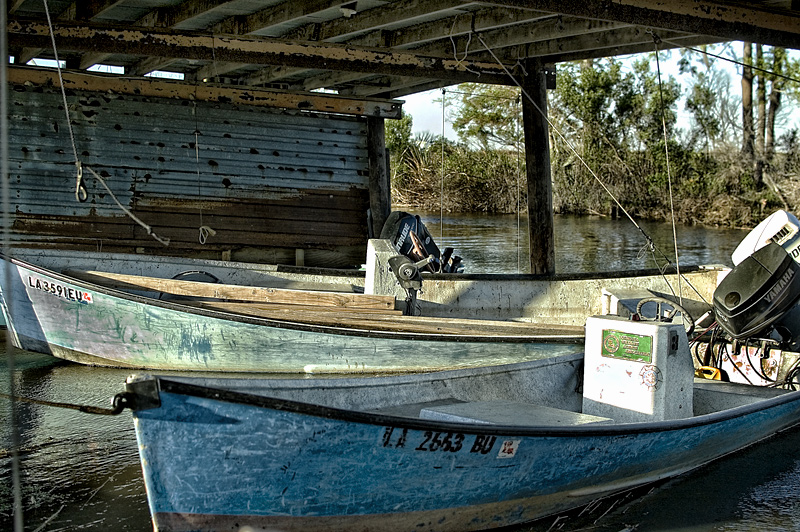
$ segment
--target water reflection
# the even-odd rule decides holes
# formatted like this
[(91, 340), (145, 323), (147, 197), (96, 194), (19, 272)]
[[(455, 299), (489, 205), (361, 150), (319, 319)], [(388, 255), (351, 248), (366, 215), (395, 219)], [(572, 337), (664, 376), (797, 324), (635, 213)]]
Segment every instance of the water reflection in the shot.
[[(76, 411), (18, 402), (16, 408), (22, 493), (26, 530), (60, 531), (65, 530), (125, 530), (139, 532), (152, 530), (141, 473), (131, 415), (128, 411), (117, 417), (89, 415)], [(113, 370), (87, 367), (63, 362), (46, 355), (16, 351), (14, 380), (15, 393), (41, 400), (108, 407), (110, 398), (121, 389), (129, 370)], [(0, 530), (12, 530), (11, 509), (13, 498), (11, 492), (10, 455), (11, 427), (4, 421), (0, 426)], [(0, 390), (7, 392), (8, 377), (5, 350), (0, 350), (0, 378), (3, 385)], [(3, 400), (0, 405), (4, 420), (9, 418), (8, 401)]]
[[(421, 213), (420, 215), (440, 248), (447, 246), (455, 248), (455, 253), (464, 259), (466, 273), (530, 273), (527, 219), (511, 215), (445, 214), (441, 221), (439, 213)], [(560, 273), (610, 271), (657, 267), (653, 256), (648, 250), (646, 237), (628, 220), (594, 216), (556, 215), (555, 220), (556, 271)], [(678, 240), (678, 257), (681, 265), (715, 264), (732, 265), (730, 255), (747, 232), (743, 230), (710, 228), (698, 226), (678, 225), (676, 229)], [(658, 222), (640, 222), (643, 231), (651, 237), (656, 246), (670, 261), (675, 262), (672, 225)], [(657, 254), (659, 267), (666, 261)]]

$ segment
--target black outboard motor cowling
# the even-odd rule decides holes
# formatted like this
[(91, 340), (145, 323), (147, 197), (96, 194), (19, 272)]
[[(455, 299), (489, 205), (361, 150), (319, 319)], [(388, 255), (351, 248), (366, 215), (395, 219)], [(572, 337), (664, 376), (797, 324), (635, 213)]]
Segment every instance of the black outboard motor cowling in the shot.
[(399, 253), (409, 258), (414, 262), (418, 262), (432, 255), (434, 259), (420, 270), (435, 273), (460, 273), (463, 269), (460, 256), (453, 255), (453, 249), (449, 247), (441, 252), (419, 216), (400, 211), (393, 211), (388, 217), (382, 229), (380, 238), (390, 240), (392, 244)]
[(800, 302), (800, 266), (779, 244), (771, 243), (753, 253), (732, 269), (715, 290), (713, 298), (714, 311), (720, 326), (734, 338), (739, 339), (760, 335), (765, 336), (774, 331), (770, 326), (779, 326), (780, 330), (778, 334), (782, 343), (796, 343), (800, 338), (800, 323), (786, 323), (786, 319)]

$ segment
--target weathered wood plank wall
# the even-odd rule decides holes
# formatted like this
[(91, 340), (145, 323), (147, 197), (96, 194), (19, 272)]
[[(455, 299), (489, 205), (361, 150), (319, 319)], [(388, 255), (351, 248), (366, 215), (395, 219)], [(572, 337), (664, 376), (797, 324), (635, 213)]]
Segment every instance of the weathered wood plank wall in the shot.
[[(51, 246), (236, 259), (293, 264), (300, 249), (306, 265), (347, 266), (363, 263), (368, 235), (369, 167), (366, 118), (341, 116), (72, 90), (66, 93), (78, 158), (102, 177), (119, 201), (161, 237), (171, 240), (168, 246), (161, 245), (121, 210), (96, 178), (84, 171), (89, 200), (82, 203), (75, 199), (75, 159), (59, 90), (40, 86), (13, 85), (10, 92), (10, 178), (15, 240)], [(201, 243), (200, 226), (216, 230)]]

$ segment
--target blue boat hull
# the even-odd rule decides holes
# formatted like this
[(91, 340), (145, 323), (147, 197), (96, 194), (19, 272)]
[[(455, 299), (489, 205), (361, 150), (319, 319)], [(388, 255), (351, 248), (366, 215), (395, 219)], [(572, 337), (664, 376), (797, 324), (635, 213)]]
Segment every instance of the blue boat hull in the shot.
[(438, 422), (339, 409), (200, 388), (161, 380), (160, 407), (135, 411), (135, 422), (151, 513), (158, 531), (203, 531), (237, 529), (244, 526), (270, 530), (467, 531), (514, 525), (585, 504), (602, 496), (683, 473), (800, 422), (800, 393), (792, 393), (728, 411), (675, 421), (621, 425), (586, 425), (567, 427), (517, 427)]

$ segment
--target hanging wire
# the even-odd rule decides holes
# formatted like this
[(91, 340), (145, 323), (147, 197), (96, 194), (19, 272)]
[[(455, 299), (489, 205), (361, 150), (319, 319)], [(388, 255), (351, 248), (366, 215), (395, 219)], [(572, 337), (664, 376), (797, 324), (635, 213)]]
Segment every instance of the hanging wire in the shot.
[(521, 273), (521, 190), (520, 186), (521, 164), (520, 146), (518, 140), (521, 136), (521, 128), (520, 121), (522, 112), (521, 109), (521, 94), (514, 100), (517, 105), (515, 125), (515, 132), (517, 148), (516, 150), (517, 166), (516, 178), (517, 198), (517, 273)]
[(610, 190), (578, 152), (574, 146), (559, 130), (548, 116), (528, 93), (521, 84), (502, 62), (486, 43), (481, 36), (477, 34), (478, 39), (488, 52), (504, 71), (519, 88), (522, 94), (540, 114), (547, 122), (550, 127), (573, 153), (592, 176), (611, 198), (634, 225), (645, 237), (650, 244), (652, 240), (636, 222)]
[(446, 89), (442, 88), (442, 125), (441, 148), (441, 169), (440, 192), (440, 241), (444, 242), (443, 225), (443, 207), (444, 189), (445, 167), (445, 125)]
[(675, 262), (678, 286), (678, 292), (679, 304), (683, 305), (682, 293), (682, 289), (676, 227), (672, 183), (671, 169), (669, 153), (668, 135), (666, 121), (666, 113), (663, 96), (663, 89), (658, 46), (660, 39), (655, 33), (651, 32), (654, 41), (659, 93), (662, 126), (665, 146), (665, 152), (668, 184), (668, 188), (672, 226), (675, 257)]
[(660, 38), (660, 41), (677, 47), (712, 57), (738, 65), (747, 68), (765, 73), (789, 81), (800, 84), (800, 79), (778, 73), (753, 65), (749, 65), (738, 60), (726, 57), (706, 51), (691, 47), (668, 39)]
[[(479, 33), (476, 33), (477, 38), (491, 56), (504, 72), (519, 88), (522, 94), (540, 114), (548, 124), (550, 128), (556, 135), (575, 156), (578, 160), (587, 170), (594, 179), (603, 189), (646, 240), (646, 245), (653, 253), (658, 252), (664, 261), (671, 265), (671, 260), (655, 244), (652, 239), (635, 220), (623, 206), (607, 186), (599, 177), (580, 154), (576, 148), (555, 125), (546, 113), (540, 107), (506, 66), (497, 56), (484, 40)], [(704, 297), (691, 283), (685, 276), (679, 274), (680, 276), (702, 301), (707, 302)], [(667, 281), (667, 285), (672, 289), (671, 285)]]
[[(43, 0), (43, 3), (50, 34), (57, 72), (59, 80), (66, 121), (68, 125), (68, 130), (73, 151), (75, 164), (77, 167), (80, 164), (73, 132), (71, 125), (71, 121), (68, 104), (64, 88), (64, 84), (53, 28), (47, 0)], [(2, 59), (6, 62), (7, 58), (6, 54), (6, 59)]]

